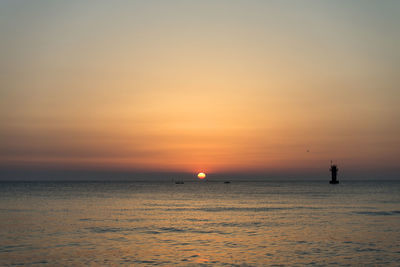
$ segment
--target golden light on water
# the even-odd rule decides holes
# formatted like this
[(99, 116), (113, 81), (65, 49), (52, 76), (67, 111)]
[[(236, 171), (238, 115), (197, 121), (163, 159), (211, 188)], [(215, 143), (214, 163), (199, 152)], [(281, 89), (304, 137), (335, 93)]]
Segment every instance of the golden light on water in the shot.
[[(400, 259), (397, 243), (400, 238), (399, 209), (400, 173), (400, 89), (400, 30), (400, 1), (308, 1), (306, 5), (299, 1), (138, 1), (0, 1), (0, 207), (0, 225), (1, 247), (0, 266), (38, 264), (53, 266), (75, 265), (192, 266), (347, 265), (374, 266), (396, 266)], [(329, 185), (331, 161), (337, 164), (339, 185)]]

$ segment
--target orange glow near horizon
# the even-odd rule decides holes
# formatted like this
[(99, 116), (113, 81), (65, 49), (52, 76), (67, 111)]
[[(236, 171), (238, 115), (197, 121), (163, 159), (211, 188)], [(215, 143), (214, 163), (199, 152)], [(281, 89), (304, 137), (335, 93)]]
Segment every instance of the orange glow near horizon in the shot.
[[(224, 4), (224, 12), (217, 12), (219, 3), (189, 2), (185, 4), (167, 1), (156, 5), (144, 2), (93, 5), (90, 9), (77, 3), (67, 7), (62, 3), (55, 3), (59, 8), (38, 8), (33, 11), (25, 6), (10, 8), (6, 5), (0, 11), (7, 14), (0, 33), (8, 39), (0, 45), (1, 94), (0, 101), (0, 168), (41, 168), (133, 170), (182, 172), (191, 173), (202, 170), (212, 173), (227, 172), (255, 172), (325, 168), (332, 159), (350, 167), (369, 166), (379, 169), (394, 169), (398, 167), (400, 126), (397, 122), (400, 114), (398, 76), (393, 70), (398, 63), (395, 59), (398, 49), (390, 49), (398, 35), (396, 27), (378, 28), (387, 15), (362, 12), (342, 2), (344, 12), (325, 12), (326, 4), (315, 2), (309, 8), (264, 2)], [(354, 16), (376, 26), (360, 29), (363, 23), (354, 23)], [(385, 22), (397, 26), (400, 22), (398, 16)], [(296, 21), (307, 17), (306, 24)], [(109, 12), (112, 19), (103, 19)], [(66, 23), (73, 16), (75, 23)]]

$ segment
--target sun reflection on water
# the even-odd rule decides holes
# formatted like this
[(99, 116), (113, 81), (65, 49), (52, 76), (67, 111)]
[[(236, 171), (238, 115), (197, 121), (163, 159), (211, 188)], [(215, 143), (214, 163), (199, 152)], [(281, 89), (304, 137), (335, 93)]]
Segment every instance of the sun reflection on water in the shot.
[[(383, 193), (366, 192), (355, 198), (346, 192), (333, 192), (328, 188), (317, 185), (298, 186), (248, 183), (226, 185), (215, 183), (185, 183), (182, 187), (171, 184), (118, 184), (100, 185), (82, 184), (71, 184), (71, 191), (64, 186), (46, 187), (27, 193), (23, 187), (12, 189), (21, 197), (17, 198), (14, 194), (1, 192), (0, 211), (3, 215), (0, 222), (1, 246), (2, 251), (7, 251), (7, 257), (0, 259), (0, 264), (7, 265), (12, 263), (62, 265), (108, 265), (125, 264), (138, 266), (157, 265), (237, 265), (310, 264), (349, 263), (354, 254), (361, 259), (358, 263), (381, 263), (380, 259), (400, 258), (391, 244), (397, 243), (399, 228), (396, 204), (390, 191), (397, 189), (387, 187)], [(387, 200), (383, 205), (372, 199)], [(348, 204), (352, 197), (353, 205)]]

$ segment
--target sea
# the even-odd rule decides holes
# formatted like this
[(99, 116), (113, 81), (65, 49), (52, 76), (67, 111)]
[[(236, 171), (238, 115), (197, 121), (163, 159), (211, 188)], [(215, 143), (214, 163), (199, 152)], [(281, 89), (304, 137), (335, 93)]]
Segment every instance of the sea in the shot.
[(222, 181), (190, 181), (178, 185), (171, 181), (101, 182), (48, 182), (0, 182), (0, 266), (206, 266), (400, 266), (400, 181), (343, 181), (337, 185), (331, 185), (326, 181), (236, 181), (226, 184)]

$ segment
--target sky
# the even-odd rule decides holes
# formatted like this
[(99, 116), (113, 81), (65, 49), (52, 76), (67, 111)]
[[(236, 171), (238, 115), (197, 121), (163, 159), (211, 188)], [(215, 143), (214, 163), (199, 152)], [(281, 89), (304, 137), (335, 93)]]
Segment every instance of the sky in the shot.
[(327, 174), (331, 160), (339, 165), (340, 170), (348, 174), (398, 177), (400, 152), (400, 1), (151, 1), (28, 1), (2, 0), (0, 6), (0, 173), (6, 172), (11, 180), (13, 171), (76, 171), (170, 172), (219, 174), (224, 173), (249, 175), (258, 173), (293, 174)]

